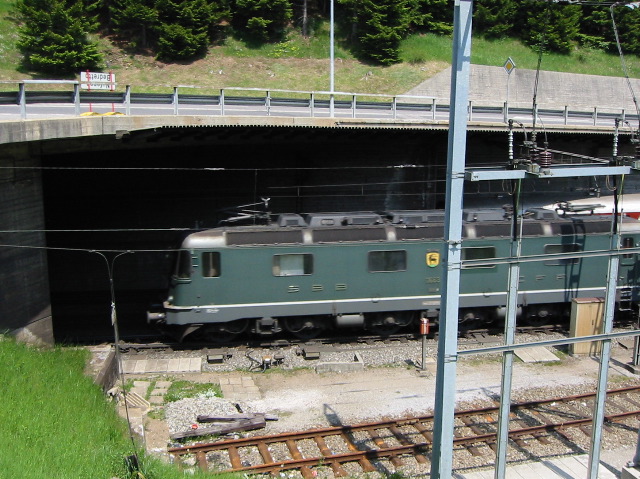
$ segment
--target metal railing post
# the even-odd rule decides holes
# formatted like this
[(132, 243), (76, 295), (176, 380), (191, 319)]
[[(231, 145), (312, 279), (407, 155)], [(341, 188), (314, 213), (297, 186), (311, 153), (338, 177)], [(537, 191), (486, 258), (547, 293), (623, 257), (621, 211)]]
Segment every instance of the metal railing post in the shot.
[(124, 97), (125, 111), (126, 115), (130, 115), (131, 95), (131, 86), (126, 84)]
[(598, 107), (594, 107), (593, 116), (593, 125), (596, 126), (598, 117)]
[(469, 100), (468, 105), (468, 120), (471, 121), (473, 120), (473, 101), (471, 100)]
[(625, 120), (626, 115), (626, 111), (623, 107), (622, 109), (621, 114), (621, 121), (624, 122)]
[(179, 101), (178, 88), (180, 88), (176, 86), (173, 90), (172, 101), (174, 108), (174, 115), (178, 115), (179, 111)]
[(394, 95), (392, 103), (392, 111), (394, 121), (396, 119), (397, 111), (397, 99)]
[(73, 86), (73, 92), (74, 114), (77, 116), (81, 115), (80, 114), (80, 85), (76, 82)]
[(314, 94), (312, 91), (310, 94), (310, 116), (313, 117), (314, 117), (314, 113), (315, 101)]
[(219, 103), (220, 105), (220, 112), (221, 116), (224, 116), (225, 114), (225, 108), (224, 93), (224, 89), (220, 89)]
[(355, 93), (352, 97), (352, 118), (356, 118), (356, 107), (357, 97)]
[(266, 92), (266, 101), (265, 99), (266, 110), (267, 116), (270, 116), (271, 102), (270, 92), (268, 89)]
[(564, 110), (564, 125), (567, 125), (568, 123), (568, 115), (569, 117), (568, 110), (568, 106), (565, 105)]
[(27, 116), (26, 109), (26, 93), (25, 86), (24, 82), (20, 82), (19, 85), (18, 99), (18, 103), (20, 107), (20, 113), (21, 119), (25, 120)]
[(506, 100), (503, 104), (503, 119), (504, 123), (507, 123), (508, 121), (509, 112), (508, 103)]
[(435, 120), (436, 120), (436, 115), (437, 105), (435, 97), (433, 100), (432, 98), (432, 119)]

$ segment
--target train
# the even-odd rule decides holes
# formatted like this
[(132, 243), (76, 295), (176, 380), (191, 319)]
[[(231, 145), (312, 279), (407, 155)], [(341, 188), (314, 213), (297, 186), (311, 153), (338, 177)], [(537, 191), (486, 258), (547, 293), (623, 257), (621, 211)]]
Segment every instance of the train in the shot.
[[(441, 282), (445, 244), (444, 211), (405, 211), (280, 214), (264, 225), (222, 226), (189, 234), (180, 246), (166, 299), (147, 312), (147, 319), (175, 337), (200, 339), (213, 342), (229, 341), (241, 335), (273, 336), (287, 333), (307, 341), (324, 332), (349, 328), (378, 335), (417, 330), (416, 323), (425, 318), (437, 328), (442, 303)], [(565, 321), (569, 316), (572, 298), (604, 296), (608, 255), (585, 256), (581, 252), (610, 250), (612, 216), (571, 214), (543, 208), (531, 208), (520, 219), (521, 256), (544, 255), (544, 261), (521, 262), (518, 298), (518, 324), (537, 325)], [(459, 320), (461, 328), (484, 328), (500, 323), (506, 315), (508, 264), (512, 239), (512, 212), (507, 208), (481, 208), (463, 211), (463, 230)], [(621, 254), (616, 303), (620, 312), (637, 312), (640, 274), (636, 251), (640, 243), (640, 222), (623, 214), (618, 221), (622, 248), (631, 252)]]

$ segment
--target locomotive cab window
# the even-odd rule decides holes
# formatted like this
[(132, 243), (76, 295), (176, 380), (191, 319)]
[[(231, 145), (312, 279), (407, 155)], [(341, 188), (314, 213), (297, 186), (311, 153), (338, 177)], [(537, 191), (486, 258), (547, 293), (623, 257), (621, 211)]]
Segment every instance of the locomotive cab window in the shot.
[[(578, 252), (582, 250), (581, 245), (573, 243), (568, 244), (548, 244), (544, 246), (544, 254), (549, 255), (567, 253)], [(553, 266), (575, 264), (579, 263), (579, 258), (559, 258), (555, 259), (551, 259), (544, 262), (545, 265)]]
[[(493, 246), (482, 246), (478, 247), (462, 247), (462, 261), (475, 260), (479, 260), (496, 258), (496, 248)], [(464, 265), (463, 263), (462, 269), (469, 269), (495, 268), (495, 264), (475, 265)]]
[(284, 254), (282, 255), (274, 255), (272, 271), (274, 276), (292, 276), (311, 275), (313, 272), (313, 254)]
[(389, 251), (370, 251), (368, 257), (368, 268), (369, 272), (389, 272), (406, 271), (407, 267), (407, 252), (404, 250), (393, 250)]
[(220, 252), (203, 252), (202, 255), (202, 277), (219, 277), (221, 272), (220, 261)]
[(192, 266), (192, 260), (191, 253), (186, 250), (181, 250), (178, 254), (177, 263), (176, 261), (175, 278), (182, 280), (187, 280), (191, 278)]

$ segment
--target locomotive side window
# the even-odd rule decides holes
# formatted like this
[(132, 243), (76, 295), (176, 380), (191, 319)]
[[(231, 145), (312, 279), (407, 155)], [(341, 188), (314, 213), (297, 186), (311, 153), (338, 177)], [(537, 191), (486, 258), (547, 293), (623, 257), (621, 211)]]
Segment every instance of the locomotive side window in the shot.
[[(582, 250), (581, 245), (573, 243), (567, 244), (548, 244), (544, 246), (544, 254), (548, 254), (548, 255), (565, 253), (578, 252)], [(569, 258), (563, 259), (559, 258), (545, 261), (544, 264), (554, 266), (561, 265), (576, 264), (580, 262), (579, 258)]]
[(406, 250), (393, 250), (391, 251), (373, 251), (369, 252), (368, 261), (368, 268), (369, 272), (387, 272), (406, 271), (407, 267)]
[(202, 273), (203, 277), (219, 277), (221, 272), (220, 261), (220, 252), (204, 252), (202, 255)]
[(274, 276), (290, 276), (311, 275), (313, 272), (313, 254), (284, 254), (282, 255), (274, 255), (272, 271)]
[[(496, 248), (493, 246), (484, 246), (480, 247), (462, 247), (462, 261), (471, 260), (478, 260), (496, 258)], [(491, 264), (485, 265), (464, 265), (463, 263), (462, 269), (468, 269), (495, 268), (495, 265)]]
[(175, 276), (179, 279), (190, 279), (191, 275), (192, 267), (192, 261), (190, 252), (186, 250), (180, 250), (177, 261), (176, 266)]

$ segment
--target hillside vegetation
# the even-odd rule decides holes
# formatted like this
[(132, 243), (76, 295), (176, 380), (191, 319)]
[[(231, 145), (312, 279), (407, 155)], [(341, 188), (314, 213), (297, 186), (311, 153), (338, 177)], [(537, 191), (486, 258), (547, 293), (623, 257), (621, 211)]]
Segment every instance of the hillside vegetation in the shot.
[[(28, 479), (91, 479), (128, 478), (165, 479), (204, 478), (212, 475), (197, 471), (182, 471), (175, 467), (145, 456), (132, 445), (124, 421), (116, 413), (114, 404), (107, 402), (103, 393), (83, 372), (89, 355), (85, 349), (61, 348), (42, 350), (30, 348), (0, 334), (0, 360), (5, 366), (0, 371), (0, 399), (2, 403), (0, 410), (0, 477)], [(125, 458), (137, 452), (144, 475), (138, 475), (125, 468)], [(218, 479), (239, 479), (240, 474), (223, 474)]]
[[(131, 85), (134, 91), (165, 92), (173, 86), (188, 85), (203, 89), (199, 93), (224, 87), (241, 87), (311, 91), (325, 91), (329, 89), (329, 24), (320, 22), (316, 25), (313, 36), (305, 38), (297, 31), (289, 31), (284, 41), (255, 46), (232, 36), (227, 38), (221, 45), (211, 46), (202, 58), (188, 62), (160, 62), (151, 54), (131, 53), (124, 50), (109, 36), (94, 36), (104, 57), (103, 71), (113, 71), (119, 85)], [(402, 94), (449, 66), (451, 57), (451, 37), (446, 35), (414, 34), (403, 40), (400, 48), (401, 62), (390, 66), (378, 66), (358, 60), (344, 44), (342, 35), (339, 29), (336, 33), (335, 90), (344, 92)], [(594, 49), (577, 47), (568, 54), (544, 53), (541, 66), (544, 70), (614, 76), (623, 76), (619, 56)], [(519, 68), (535, 69), (538, 62), (537, 53), (517, 40), (509, 39), (488, 40), (482, 37), (475, 37), (472, 44), (472, 64), (500, 66), (511, 56)], [(0, 0), (0, 81), (40, 78), (53, 79), (52, 76), (41, 76), (21, 69), (21, 55), (16, 47), (18, 36), (17, 27), (11, 16), (12, 0)], [(633, 55), (625, 55), (630, 76), (640, 78), (640, 59)], [(40, 88), (53, 88), (49, 85)]]

